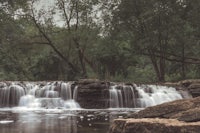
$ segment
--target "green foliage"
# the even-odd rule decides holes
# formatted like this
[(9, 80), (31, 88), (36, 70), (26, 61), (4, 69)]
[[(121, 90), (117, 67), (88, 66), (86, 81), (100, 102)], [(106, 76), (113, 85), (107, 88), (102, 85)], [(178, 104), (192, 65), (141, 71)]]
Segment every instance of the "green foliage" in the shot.
[[(200, 78), (200, 48), (199, 41), (200, 21), (199, 17), (200, 13), (200, 3), (198, 0), (192, 1), (187, 0), (181, 1), (167, 0), (169, 1), (157, 0), (122, 0), (120, 3), (119, 0), (110, 0), (106, 2), (98, 0), (90, 0), (77, 2), (72, 0), (67, 1), (63, 0), (56, 1), (56, 5), (46, 11), (42, 9), (38, 11), (32, 6), (28, 4), (29, 0), (9, 1), (0, 1), (1, 6), (0, 11), (0, 80), (73, 80), (85, 77), (92, 78), (108, 79), (115, 81), (145, 82), (168, 81), (175, 81), (187, 78)], [(60, 13), (61, 18), (66, 25), (59, 27), (54, 19), (56, 12)], [(24, 13), (15, 15), (20, 9)]]

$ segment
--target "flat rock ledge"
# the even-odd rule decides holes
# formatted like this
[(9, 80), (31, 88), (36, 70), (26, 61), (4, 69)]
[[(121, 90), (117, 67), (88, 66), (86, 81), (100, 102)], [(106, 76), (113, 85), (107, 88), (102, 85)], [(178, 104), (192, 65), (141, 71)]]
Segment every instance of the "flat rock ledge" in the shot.
[(171, 119), (149, 118), (143, 118), (141, 119), (118, 119), (114, 121), (111, 127), (109, 132), (112, 133), (199, 133), (200, 129), (200, 122), (192, 122), (188, 123), (176, 120), (177, 119)]
[(195, 97), (197, 98), (185, 99), (181, 100), (177, 100), (175, 101), (162, 104), (155, 106), (149, 107), (136, 113), (130, 114), (129, 118), (159, 118), (176, 119), (181, 121), (190, 122), (195, 122), (200, 121), (200, 97)]
[(110, 133), (199, 133), (200, 131), (200, 97), (195, 97), (197, 98), (184, 99), (166, 103), (159, 105), (151, 107), (149, 107), (145, 109), (135, 113), (129, 115), (128, 119), (119, 119), (115, 120), (111, 126), (110, 131)]

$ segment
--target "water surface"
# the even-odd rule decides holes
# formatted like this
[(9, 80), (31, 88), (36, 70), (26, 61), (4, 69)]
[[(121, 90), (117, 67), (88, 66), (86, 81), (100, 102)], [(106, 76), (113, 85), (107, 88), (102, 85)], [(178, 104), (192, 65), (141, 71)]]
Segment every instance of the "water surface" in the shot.
[(127, 116), (129, 114), (137, 111), (141, 109), (108, 109), (104, 110), (88, 109), (73, 110), (59, 109), (32, 109), (17, 107), (19, 108), (8, 108), (0, 109), (0, 133), (15, 133), (13, 132), (20, 133), (107, 133), (109, 129), (109, 127), (113, 120), (117, 118), (123, 118)]

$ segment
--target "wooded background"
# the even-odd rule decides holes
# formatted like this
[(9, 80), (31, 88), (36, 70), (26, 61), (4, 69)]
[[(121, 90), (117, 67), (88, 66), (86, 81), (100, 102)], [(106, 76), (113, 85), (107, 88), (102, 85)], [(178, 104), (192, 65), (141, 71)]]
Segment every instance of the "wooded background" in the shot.
[(40, 0), (0, 0), (0, 80), (74, 80), (82, 78), (95, 78), (118, 81), (152, 82), (175, 81), (190, 78), (200, 78), (200, 0), (103, 0), (54, 0), (53, 4), (48, 5), (48, 2), (42, 6)]

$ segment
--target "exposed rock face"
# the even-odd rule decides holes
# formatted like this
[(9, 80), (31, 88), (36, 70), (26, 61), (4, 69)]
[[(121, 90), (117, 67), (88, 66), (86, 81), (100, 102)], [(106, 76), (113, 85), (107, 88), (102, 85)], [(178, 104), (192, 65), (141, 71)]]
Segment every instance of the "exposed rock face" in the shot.
[(195, 83), (191, 84), (188, 88), (189, 91), (192, 95), (194, 97), (200, 96), (200, 83)]
[(200, 111), (200, 97), (196, 97), (198, 98), (188, 99), (186, 99), (174, 101), (172, 102), (166, 103), (159, 105), (151, 107), (149, 107), (137, 113), (131, 115), (130, 117), (135, 118), (157, 118), (155, 117), (164, 118), (176, 118), (176, 119), (188, 122), (194, 122), (199, 120), (200, 119), (200, 115), (199, 117), (196, 117), (197, 115)]
[(84, 79), (86, 80), (81, 80), (76, 83), (78, 86), (78, 90), (79, 90), (77, 98), (78, 98), (77, 101), (80, 105), (81, 107), (88, 108), (98, 109), (99, 108), (108, 108), (109, 106), (109, 92), (110, 82), (101, 81), (96, 79)]
[(146, 119), (121, 119), (115, 120), (111, 128), (110, 129), (110, 133), (198, 133), (200, 130), (200, 122), (187, 123), (183, 122), (173, 119), (161, 119), (155, 118), (157, 119), (148, 118), (144, 118)]
[(180, 100), (175, 101), (147, 108), (131, 115), (130, 114), (129, 119), (121, 119), (115, 120), (112, 126), (111, 125), (110, 133), (162, 133), (199, 133), (200, 129), (200, 97), (196, 97), (196, 98)]
[(188, 80), (180, 81), (177, 85), (184, 88), (188, 89), (188, 90), (193, 97), (197, 97), (200, 96), (200, 79), (195, 79), (197, 80)]

